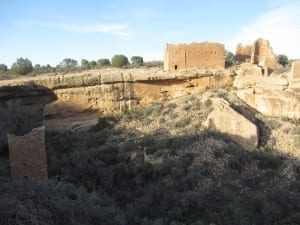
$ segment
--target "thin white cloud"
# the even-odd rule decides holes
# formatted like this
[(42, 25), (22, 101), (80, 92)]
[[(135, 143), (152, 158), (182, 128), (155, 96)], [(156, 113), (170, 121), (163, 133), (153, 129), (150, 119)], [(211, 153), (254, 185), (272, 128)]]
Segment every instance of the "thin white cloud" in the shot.
[(105, 33), (117, 36), (126, 39), (131, 37), (131, 33), (128, 31), (128, 27), (126, 25), (122, 24), (105, 24), (101, 23), (95, 24), (84, 24), (64, 23), (51, 23), (35, 21), (29, 21), (25, 24), (27, 25), (36, 26), (55, 29), (59, 29), (71, 32), (82, 33)]
[(226, 48), (234, 52), (236, 47), (237, 43), (251, 44), (258, 38), (262, 37), (269, 40), (273, 49), (276, 54), (286, 54), (290, 58), (299, 58), (300, 56), (300, 3), (298, 2), (287, 5), (272, 9), (272, 10), (264, 14), (255, 22), (242, 28), (240, 32), (234, 36), (231, 40), (226, 43)]

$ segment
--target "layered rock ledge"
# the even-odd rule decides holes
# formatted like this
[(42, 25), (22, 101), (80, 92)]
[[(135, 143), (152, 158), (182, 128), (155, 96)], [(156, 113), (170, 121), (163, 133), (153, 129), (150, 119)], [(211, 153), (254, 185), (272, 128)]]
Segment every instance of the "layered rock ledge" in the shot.
[[(75, 73), (66, 74), (48, 75), (11, 80), (0, 81), (0, 102), (8, 101), (11, 99), (30, 99), (30, 104), (35, 104), (35, 100), (42, 96), (54, 96), (53, 101), (43, 107), (43, 112), (46, 123), (54, 127), (62, 124), (57, 119), (75, 116), (88, 112), (90, 116), (93, 111), (93, 119), (103, 114), (112, 114), (131, 109), (137, 106), (143, 106), (162, 99), (171, 98), (193, 93), (214, 87), (231, 86), (235, 75), (231, 72), (226, 70), (186, 70), (170, 73), (157, 68), (123, 69), (110, 69), (92, 70)], [(75, 126), (76, 120), (69, 126)]]
[[(286, 73), (278, 74), (272, 74), (269, 76), (264, 76), (258, 73), (246, 73), (249, 71), (249, 67), (245, 66), (238, 71), (238, 75), (235, 80), (233, 85), (237, 90), (237, 96), (247, 103), (249, 105), (255, 109), (263, 114), (268, 116), (281, 117), (285, 117), (293, 119), (300, 119), (300, 79), (293, 78)], [(251, 72), (256, 68), (252, 67)]]

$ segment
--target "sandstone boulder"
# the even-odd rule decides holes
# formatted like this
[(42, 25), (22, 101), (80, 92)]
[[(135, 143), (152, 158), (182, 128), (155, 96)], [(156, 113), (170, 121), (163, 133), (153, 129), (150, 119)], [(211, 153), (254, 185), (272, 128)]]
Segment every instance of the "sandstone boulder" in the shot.
[(256, 148), (258, 144), (259, 137), (258, 130), (255, 124), (251, 122), (242, 115), (231, 108), (228, 102), (222, 99), (216, 98), (218, 99), (213, 99), (214, 111), (208, 115), (208, 117), (204, 125), (210, 130), (217, 131), (225, 134), (229, 136), (233, 140), (241, 145), (244, 149), (248, 150), (252, 150)]

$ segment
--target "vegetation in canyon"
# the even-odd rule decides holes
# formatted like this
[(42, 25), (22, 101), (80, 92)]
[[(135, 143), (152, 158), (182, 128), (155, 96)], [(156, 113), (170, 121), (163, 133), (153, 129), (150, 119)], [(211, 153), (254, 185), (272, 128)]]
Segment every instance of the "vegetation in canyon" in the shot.
[[(227, 224), (274, 224), (297, 225), (300, 219), (300, 172), (299, 159), (287, 153), (276, 144), (280, 137), (275, 137), (272, 130), (282, 130), (282, 139), (297, 139), (299, 121), (291, 121), (284, 118), (276, 119), (265, 117), (253, 111), (231, 94), (233, 90), (229, 88), (209, 91), (154, 104), (146, 108), (127, 111), (122, 114), (100, 118), (98, 124), (88, 130), (70, 131), (62, 133), (54, 132), (46, 132), (46, 148), (48, 165), (49, 181), (36, 183), (25, 181), (10, 183), (8, 177), (7, 151), (1, 151), (0, 214), (0, 224), (6, 225), (17, 224), (121, 224), (142, 224), (149, 225), (170, 224), (174, 225)], [(223, 134), (206, 130), (202, 124), (213, 109), (211, 97), (220, 97), (229, 101), (232, 107), (251, 118), (259, 126), (260, 138), (259, 147), (254, 151), (247, 151)]]

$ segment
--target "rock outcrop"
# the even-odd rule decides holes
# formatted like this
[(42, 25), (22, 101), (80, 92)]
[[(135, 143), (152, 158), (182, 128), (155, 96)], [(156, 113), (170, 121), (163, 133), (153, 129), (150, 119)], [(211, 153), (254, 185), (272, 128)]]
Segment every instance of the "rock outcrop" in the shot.
[(251, 150), (255, 149), (257, 147), (259, 139), (258, 129), (257, 129), (256, 125), (251, 122), (242, 115), (231, 108), (228, 102), (223, 99), (217, 98), (213, 100), (214, 111), (209, 114), (207, 119), (204, 124), (208, 129), (226, 134), (233, 140), (241, 145), (244, 149)]
[[(41, 94), (46, 95), (54, 95), (56, 100), (43, 107), (44, 118), (47, 129), (56, 128), (67, 129), (81, 127), (82, 120), (87, 117), (89, 121), (96, 122), (99, 115), (120, 113), (122, 111), (129, 110), (137, 106), (143, 106), (162, 99), (175, 97), (193, 93), (213, 87), (232, 86), (233, 78), (233, 74), (225, 70), (184, 70), (171, 73), (156, 68), (142, 69), (112, 69), (92, 70), (78, 73), (42, 76), (16, 80), (0, 81), (0, 103), (13, 98), (34, 99)], [(80, 119), (76, 119), (79, 115)], [(88, 124), (88, 121), (83, 122)]]
[[(251, 75), (240, 70), (233, 85), (237, 88), (237, 96), (247, 103), (249, 105), (258, 111), (268, 116), (283, 117), (300, 119), (300, 84), (299, 80), (295, 79), (290, 79), (285, 75), (273, 75), (269, 76)], [(254, 69), (258, 66), (253, 65)], [(243, 67), (240, 69), (243, 70)]]

